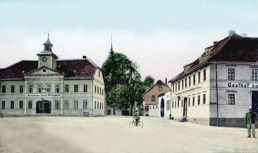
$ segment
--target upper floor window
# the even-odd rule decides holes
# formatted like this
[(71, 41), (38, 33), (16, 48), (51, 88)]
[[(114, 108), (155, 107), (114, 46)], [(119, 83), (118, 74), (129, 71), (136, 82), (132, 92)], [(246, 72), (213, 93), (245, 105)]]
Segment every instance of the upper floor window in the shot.
[(198, 105), (200, 105), (200, 95), (198, 95)]
[(228, 94), (228, 104), (234, 105), (235, 103), (235, 94)]
[(182, 89), (184, 89), (184, 79), (182, 79)]
[(69, 85), (66, 84), (65, 87), (65, 92), (67, 92), (68, 94), (69, 90)]
[(100, 70), (99, 72), (99, 78), (100, 76)]
[(15, 86), (13, 85), (11, 85), (11, 93), (14, 93), (15, 91)]
[(78, 92), (78, 85), (74, 85), (74, 92)]
[(258, 69), (252, 69), (252, 81), (258, 81)]
[(194, 73), (193, 78), (193, 85), (197, 84), (196, 83), (196, 75)]
[(51, 92), (51, 85), (47, 85), (47, 90), (46, 88), (48, 94), (49, 93)]
[(205, 82), (206, 78), (206, 69), (204, 69), (203, 72), (203, 79)]
[(20, 93), (23, 93), (23, 89), (24, 89), (22, 85), (19, 86)]
[(96, 85), (95, 84), (95, 94), (97, 89)]
[(55, 85), (55, 92), (58, 93), (60, 92), (60, 85)]
[(195, 97), (192, 97), (192, 106), (196, 105), (195, 104)]
[(83, 87), (83, 91), (86, 92), (87, 92), (87, 85), (84, 85)]
[(152, 101), (155, 101), (155, 95), (152, 95), (151, 98)]
[(190, 108), (190, 98), (188, 98), (188, 105)]
[(178, 81), (178, 90), (180, 90), (180, 81)]
[(203, 104), (207, 103), (206, 102), (206, 94), (203, 94)]
[(29, 85), (29, 93), (32, 93), (33, 91), (33, 85)]
[(168, 99), (166, 102), (166, 110), (169, 110), (170, 105), (170, 101)]
[(200, 75), (201, 75), (199, 71), (198, 73), (198, 83), (200, 83)]
[(163, 87), (159, 87), (159, 92), (163, 92)]
[(4, 85), (2, 85), (2, 93), (6, 93), (6, 86)]
[(99, 87), (97, 87), (97, 92), (99, 95)]
[(187, 88), (187, 78), (185, 78), (185, 88)]
[(38, 93), (41, 93), (42, 92), (42, 88), (41, 85), (38, 85)]
[(235, 80), (235, 68), (230, 67), (232, 68), (228, 68), (228, 80), (233, 81)]
[(191, 76), (189, 76), (189, 88), (191, 85)]

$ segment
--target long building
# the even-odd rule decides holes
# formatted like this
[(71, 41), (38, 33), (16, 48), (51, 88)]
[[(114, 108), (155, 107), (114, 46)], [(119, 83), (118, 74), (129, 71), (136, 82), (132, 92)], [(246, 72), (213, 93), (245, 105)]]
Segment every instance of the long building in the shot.
[(2, 69), (0, 69), (0, 114), (4, 116), (22, 116), (37, 115), (84, 116), (93, 116), (104, 115), (105, 106), (104, 89), (104, 83), (101, 69), (89, 59), (85, 56), (81, 59), (58, 60), (58, 58), (52, 51), (52, 44), (48, 38), (44, 45), (44, 50), (37, 54), (39, 60), (32, 61), (24, 60)]
[(171, 85), (171, 113), (173, 118), (183, 121), (188, 121), (203, 124), (222, 126), (245, 126), (244, 118), (246, 113), (250, 107), (258, 114), (258, 38), (256, 38), (241, 36), (235, 33), (231, 33), (230, 35), (223, 39), (206, 48), (204, 53), (200, 57), (190, 64), (184, 66), (184, 71), (174, 78), (170, 80)]

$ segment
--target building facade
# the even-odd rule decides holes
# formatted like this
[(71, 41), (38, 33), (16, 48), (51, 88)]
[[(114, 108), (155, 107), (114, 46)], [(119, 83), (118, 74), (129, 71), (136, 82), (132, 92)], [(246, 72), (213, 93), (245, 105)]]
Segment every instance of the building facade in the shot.
[(184, 66), (184, 71), (170, 81), (172, 90), (171, 91), (171, 113), (174, 118), (179, 120), (211, 125), (224, 126), (245, 126), (244, 117), (249, 108), (251, 108), (258, 114), (258, 38), (244, 37), (234, 33), (206, 48), (204, 53), (196, 60), (194, 62)]
[(36, 55), (38, 56), (38, 61), (32, 61), (24, 60), (14, 64), (6, 68), (0, 69), (0, 113), (4, 116), (19, 116), (42, 115), (74, 116), (93, 116), (104, 115), (105, 108), (104, 87), (104, 83), (101, 69), (89, 59), (85, 55), (82, 59), (58, 60), (58, 58), (52, 51), (52, 44), (48, 38), (44, 45), (44, 50)]
[(149, 110), (150, 106), (152, 106), (157, 105), (158, 107), (158, 95), (162, 94), (160, 93), (168, 92), (170, 89), (168, 85), (160, 80), (158, 80), (153, 86), (142, 95), (143, 99), (143, 103), (144, 115), (149, 116)]

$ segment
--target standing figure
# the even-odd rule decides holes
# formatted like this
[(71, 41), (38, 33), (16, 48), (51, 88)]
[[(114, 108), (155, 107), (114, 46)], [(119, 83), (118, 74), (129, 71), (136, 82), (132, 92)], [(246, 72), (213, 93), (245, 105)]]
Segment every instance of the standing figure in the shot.
[(252, 129), (252, 134), (255, 139), (255, 123), (257, 119), (256, 113), (253, 112), (251, 108), (250, 108), (248, 113), (247, 111), (245, 118), (245, 122), (247, 126), (248, 134), (248, 138), (252, 137), (251, 136), (251, 131)]

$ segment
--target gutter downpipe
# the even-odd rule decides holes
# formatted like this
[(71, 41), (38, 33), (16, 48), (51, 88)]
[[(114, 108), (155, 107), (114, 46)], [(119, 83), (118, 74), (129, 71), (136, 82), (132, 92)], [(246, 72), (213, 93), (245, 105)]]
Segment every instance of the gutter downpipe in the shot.
[(216, 108), (217, 112), (217, 126), (219, 126), (219, 112), (218, 108), (219, 110), (218, 97), (218, 84), (217, 71), (217, 63), (215, 64), (216, 76), (216, 100), (217, 110)]

